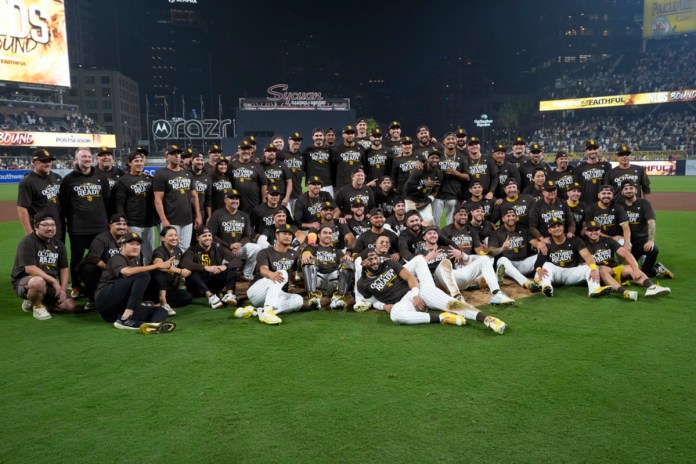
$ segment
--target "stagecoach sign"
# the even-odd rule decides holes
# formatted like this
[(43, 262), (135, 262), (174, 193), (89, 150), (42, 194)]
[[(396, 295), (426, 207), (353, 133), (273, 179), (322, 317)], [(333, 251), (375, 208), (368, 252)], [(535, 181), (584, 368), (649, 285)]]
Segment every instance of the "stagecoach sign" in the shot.
[(286, 84), (276, 84), (267, 88), (268, 97), (264, 98), (240, 98), (239, 108), (243, 110), (350, 110), (350, 100), (345, 98), (327, 98), (323, 96), (321, 92), (309, 91), (294, 92), (288, 90), (289, 86)]
[(195, 120), (179, 120), (173, 121), (160, 119), (152, 122), (152, 131), (155, 139), (219, 139), (227, 137), (226, 127), (233, 122), (230, 119), (220, 120), (215, 119)]

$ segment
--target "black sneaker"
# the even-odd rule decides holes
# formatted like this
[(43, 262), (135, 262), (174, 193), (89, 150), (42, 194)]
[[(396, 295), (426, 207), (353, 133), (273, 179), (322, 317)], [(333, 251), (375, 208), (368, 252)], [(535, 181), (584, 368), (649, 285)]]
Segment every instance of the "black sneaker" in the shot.
[(129, 317), (130, 318), (124, 319), (120, 318), (115, 321), (113, 325), (118, 329), (135, 330), (139, 330), (141, 323)]

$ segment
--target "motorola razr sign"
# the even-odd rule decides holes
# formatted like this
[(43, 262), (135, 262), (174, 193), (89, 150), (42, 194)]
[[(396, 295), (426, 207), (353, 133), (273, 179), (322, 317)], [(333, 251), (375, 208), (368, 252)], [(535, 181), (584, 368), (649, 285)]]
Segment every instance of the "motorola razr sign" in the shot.
[(215, 119), (193, 120), (180, 120), (172, 121), (161, 119), (152, 122), (152, 132), (155, 139), (165, 140), (168, 139), (199, 139), (203, 140), (210, 139), (221, 139), (227, 137), (227, 126), (232, 123), (232, 119), (219, 120)]

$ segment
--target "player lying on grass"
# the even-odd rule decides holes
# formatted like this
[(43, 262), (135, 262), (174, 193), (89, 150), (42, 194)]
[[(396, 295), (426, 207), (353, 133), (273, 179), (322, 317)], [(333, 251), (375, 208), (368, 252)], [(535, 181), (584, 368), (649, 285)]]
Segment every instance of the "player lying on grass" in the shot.
[[(647, 297), (670, 293), (671, 289), (653, 284), (646, 274), (642, 272), (639, 265), (633, 255), (612, 238), (600, 236), (601, 225), (594, 221), (586, 221), (585, 230), (587, 237), (587, 247), (599, 267), (599, 271), (602, 282), (627, 299), (633, 301), (637, 300), (638, 292), (624, 288), (622, 283), (628, 280), (633, 280), (646, 289), (645, 296)], [(619, 265), (615, 258), (616, 254), (625, 261), (627, 265)]]
[[(494, 317), (485, 314), (469, 304), (452, 298), (436, 287), (425, 259), (421, 256), (416, 257), (411, 261), (415, 268), (415, 275), (393, 260), (388, 260), (381, 262), (373, 249), (365, 249), (361, 254), (363, 269), (358, 285), (359, 291), (377, 309), (382, 309), (390, 314), (390, 318), (396, 323), (410, 325), (434, 323), (452, 324), (460, 326), (465, 325), (467, 319), (480, 321), (498, 334), (502, 334), (507, 326), (504, 322)], [(438, 315), (427, 313), (428, 309), (444, 311)]]

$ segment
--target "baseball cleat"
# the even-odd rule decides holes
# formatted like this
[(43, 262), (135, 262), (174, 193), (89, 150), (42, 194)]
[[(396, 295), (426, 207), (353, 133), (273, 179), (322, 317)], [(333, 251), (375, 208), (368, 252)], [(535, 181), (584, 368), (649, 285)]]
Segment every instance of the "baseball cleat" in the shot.
[(553, 285), (543, 285), (541, 289), (542, 293), (546, 296), (549, 297), (553, 297), (554, 295), (554, 290), (552, 286)]
[(144, 323), (140, 325), (140, 329), (141, 334), (147, 335), (152, 334), (171, 333), (176, 327), (176, 323), (167, 321), (157, 323)]
[(541, 291), (541, 287), (538, 283), (533, 280), (527, 280), (524, 284), (523, 286), (531, 292), (536, 293)]
[(645, 294), (646, 297), (649, 297), (661, 295), (665, 295), (671, 293), (671, 289), (667, 287), (664, 287), (658, 284), (654, 284), (646, 289)]
[(655, 271), (657, 277), (670, 279), (674, 279), (675, 277), (673, 273), (661, 263), (657, 262), (654, 267)]
[(33, 304), (28, 300), (23, 300), (21, 307), (22, 311), (27, 313), (32, 312), (33, 306)]
[(213, 294), (208, 299), (210, 305), (212, 309), (217, 309), (223, 306), (223, 304), (219, 297), (217, 295)]
[(246, 306), (237, 308), (234, 313), (234, 316), (238, 318), (249, 318), (256, 315), (256, 310), (253, 306), (249, 305)]
[(276, 315), (274, 310), (270, 308), (264, 308), (258, 317), (259, 321), (271, 325), (277, 325), (282, 323), (282, 319), (281, 319)]
[(502, 286), (505, 274), (506, 268), (505, 270), (505, 265), (501, 264), (500, 266), (499, 264), (497, 271), (496, 270), (496, 275), (499, 286)]
[(336, 295), (334, 295), (331, 300), (330, 307), (331, 309), (336, 310), (340, 310), (345, 309), (347, 305), (344, 299), (344, 297)]
[(624, 290), (623, 294), (623, 298), (633, 301), (636, 301), (638, 297), (638, 293), (639, 292), (635, 291)]
[(310, 292), (309, 295), (308, 306), (310, 310), (317, 310), (321, 309), (321, 293), (315, 292)]
[(484, 322), (485, 325), (496, 333), (499, 334), (503, 334), (506, 328), (506, 324), (503, 321), (492, 316), (487, 316)]
[(440, 314), (440, 322), (443, 324), (448, 324), (460, 326), (466, 325), (466, 320), (461, 315), (444, 312)]
[(512, 304), (516, 301), (515, 300), (509, 297), (504, 293), (502, 291), (498, 291), (498, 292), (492, 295), (491, 297), (490, 304), (497, 305), (508, 304)]
[(48, 311), (45, 306), (34, 306), (33, 309), (33, 317), (37, 319), (38, 320), (47, 320), (52, 318), (51, 314)]
[(360, 313), (364, 312), (368, 310), (373, 306), (370, 302), (363, 300), (360, 301), (356, 302), (353, 307), (353, 311)]
[(612, 288), (608, 286), (602, 286), (598, 287), (593, 291), (589, 293), (589, 297), (591, 298), (595, 298), (607, 295), (608, 294), (613, 292)]
[(222, 297), (221, 302), (229, 306), (237, 306), (237, 300), (235, 295), (231, 293), (227, 293)]

